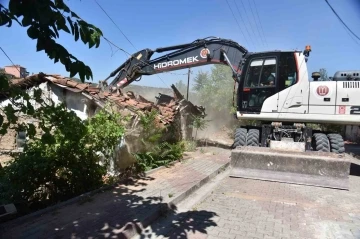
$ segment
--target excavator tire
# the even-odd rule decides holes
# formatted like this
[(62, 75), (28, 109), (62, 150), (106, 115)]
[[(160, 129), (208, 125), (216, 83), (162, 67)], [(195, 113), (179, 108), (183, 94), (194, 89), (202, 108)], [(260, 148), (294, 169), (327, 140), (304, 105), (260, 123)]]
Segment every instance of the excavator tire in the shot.
[(259, 139), (260, 131), (257, 129), (251, 129), (248, 131), (247, 140), (247, 146), (259, 146)]
[(330, 152), (330, 145), (328, 137), (325, 134), (321, 133), (317, 133), (313, 134), (313, 150), (317, 151), (326, 152)]
[(331, 133), (333, 134), (328, 134), (327, 136), (329, 140), (330, 144), (330, 151), (336, 153), (340, 154), (345, 152), (344, 141), (341, 135), (339, 134)]
[(235, 148), (239, 146), (244, 146), (246, 145), (247, 137), (247, 129), (243, 128), (238, 128), (237, 130), (236, 128), (235, 134), (235, 138), (233, 146), (233, 148)]

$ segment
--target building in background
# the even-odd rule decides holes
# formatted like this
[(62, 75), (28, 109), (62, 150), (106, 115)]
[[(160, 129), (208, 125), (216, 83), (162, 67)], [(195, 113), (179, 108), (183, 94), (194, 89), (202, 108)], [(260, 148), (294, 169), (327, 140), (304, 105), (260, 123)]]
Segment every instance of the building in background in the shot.
[(19, 65), (13, 65), (11, 66), (5, 66), (4, 69), (6, 73), (14, 76), (14, 78), (23, 78), (28, 76), (29, 74), (30, 73), (26, 71), (26, 68)]

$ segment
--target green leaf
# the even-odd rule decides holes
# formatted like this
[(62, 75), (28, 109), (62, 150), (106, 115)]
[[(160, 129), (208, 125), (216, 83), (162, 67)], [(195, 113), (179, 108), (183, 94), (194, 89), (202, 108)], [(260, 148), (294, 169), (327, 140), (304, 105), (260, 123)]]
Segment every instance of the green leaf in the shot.
[(75, 35), (74, 34), (74, 25), (70, 17), (68, 15), (67, 19), (69, 24), (71, 28), (71, 34)]
[(84, 64), (80, 64), (80, 62), (78, 62), (78, 67), (77, 67), (79, 75), (80, 78), (83, 83), (85, 80), (85, 70), (86, 72)]
[(70, 78), (74, 77), (78, 72), (77, 66), (76, 63), (72, 63), (70, 67)]
[(35, 124), (29, 123), (28, 126), (27, 133), (31, 139), (32, 138), (36, 135), (36, 129), (34, 125)]
[(34, 108), (31, 104), (32, 103), (28, 102), (27, 107), (27, 112), (25, 112), (29, 115), (33, 115), (35, 113), (35, 109)]
[(58, 16), (58, 20), (56, 22), (57, 26), (59, 30), (63, 30), (68, 33), (70, 34), (70, 31), (66, 24), (66, 21), (64, 17), (59, 13), (60, 16)]
[(0, 125), (1, 127), (4, 121), (4, 118), (1, 114), (0, 117)]
[[(59, 38), (59, 34), (55, 25), (55, 23), (52, 23), (51, 25), (55, 33), (55, 35), (58, 39)], [(51, 30), (50, 29), (50, 31), (51, 31)]]
[(43, 134), (41, 138), (42, 143), (47, 144), (54, 144), (56, 141), (53, 135), (52, 135), (48, 132), (47, 132)]
[(86, 28), (82, 26), (80, 28), (80, 35), (82, 41), (84, 41), (82, 42), (86, 44), (88, 41), (88, 37), (86, 32)]
[(80, 18), (76, 13), (71, 11), (71, 17), (74, 17), (80, 19)]
[(74, 24), (75, 34), (75, 41), (78, 41), (79, 37), (79, 27), (77, 23)]
[(4, 111), (7, 117), (8, 121), (12, 123), (16, 123), (18, 117), (15, 114), (16, 111), (15, 110), (11, 104), (8, 104), (8, 105), (4, 107)]
[(7, 132), (7, 130), (10, 125), (10, 123), (3, 123), (0, 129), (0, 135), (5, 135)]
[(33, 95), (36, 101), (39, 102), (41, 99), (42, 90), (40, 89), (36, 89), (33, 91)]
[(32, 22), (32, 19), (28, 16), (25, 15), (23, 18), (22, 23), (23, 26), (25, 27), (29, 26)]
[(34, 26), (30, 26), (27, 31), (28, 36), (32, 39), (37, 39), (39, 36), (39, 32)]
[(0, 74), (0, 91), (7, 91), (9, 88), (9, 81), (6, 76), (5, 74), (1, 73)]
[(45, 50), (45, 46), (44, 41), (42, 38), (38, 38), (36, 46), (36, 50), (39, 51)]

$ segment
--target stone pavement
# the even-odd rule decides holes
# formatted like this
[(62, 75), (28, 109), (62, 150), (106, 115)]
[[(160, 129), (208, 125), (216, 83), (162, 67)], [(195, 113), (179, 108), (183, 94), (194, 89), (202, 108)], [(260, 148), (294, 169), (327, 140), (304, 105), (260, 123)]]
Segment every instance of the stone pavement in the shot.
[[(161, 209), (165, 207), (168, 208), (168, 203), (174, 203), (182, 199), (204, 179), (214, 174), (230, 161), (230, 150), (215, 148), (207, 148), (203, 151), (199, 151), (191, 154), (191, 158), (168, 168), (164, 168), (154, 172), (144, 178), (132, 181), (125, 185), (119, 185), (115, 188), (95, 195), (84, 201), (68, 205), (46, 213), (40, 216), (27, 219), (21, 222), (11, 221), (0, 225), (0, 236), (5, 239), (16, 238), (121, 238), (129, 237), (123, 232), (128, 232), (132, 226), (134, 230), (138, 230), (147, 225), (161, 213)], [(172, 213), (177, 214), (173, 210)]]
[[(350, 187), (349, 191), (265, 181), (247, 179), (224, 177), (218, 184), (213, 187), (196, 203), (187, 208), (187, 212), (180, 213), (167, 220), (158, 223), (154, 223), (145, 230), (139, 238), (219, 238), (245, 239), (250, 238), (274, 238), (278, 239), (287, 238), (291, 239), (296, 238), (307, 239), (316, 238), (323, 239), (360, 238), (360, 172), (359, 168), (352, 173), (359, 176), (350, 176)], [(359, 167), (358, 163), (355, 167)]]

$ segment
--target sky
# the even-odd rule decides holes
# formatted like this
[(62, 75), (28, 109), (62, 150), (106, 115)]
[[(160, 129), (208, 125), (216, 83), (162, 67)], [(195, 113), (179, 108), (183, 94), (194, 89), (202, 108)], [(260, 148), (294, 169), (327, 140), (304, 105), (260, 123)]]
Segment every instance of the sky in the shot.
[[(259, 51), (304, 49), (306, 45), (311, 45), (312, 50), (308, 63), (309, 74), (322, 68), (326, 68), (330, 77), (338, 70), (360, 70), (360, 41), (350, 34), (340, 22), (324, 0), (234, 0), (228, 0), (230, 8), (225, 0), (128, 0), (97, 0), (121, 30), (120, 31), (93, 0), (63, 0), (67, 5), (83, 19), (101, 29), (105, 37), (131, 54), (141, 49), (148, 48), (152, 49), (191, 42), (197, 39), (213, 36), (234, 40), (252, 52)], [(46, 55), (44, 51), (36, 52), (36, 41), (31, 39), (27, 36), (26, 29), (14, 22), (12, 27), (0, 27), (0, 45), (15, 64), (19, 64), (27, 68), (30, 74), (40, 72), (70, 76), (61, 63), (54, 64)], [(80, 41), (75, 42), (69, 34), (61, 34), (58, 43), (62, 44), (68, 51), (91, 67), (94, 76), (93, 83), (104, 79), (127, 59), (128, 55), (111, 46), (102, 38), (100, 47), (90, 49)], [(360, 36), (360, 0), (328, 0), (342, 19), (353, 32)], [(187, 81), (187, 69), (149, 76), (143, 76), (141, 80), (131, 84), (159, 87), (168, 87), (180, 80)], [(192, 67), (191, 81), (199, 70), (208, 71), (211, 66)], [(0, 51), (0, 67), (12, 64), (5, 55)], [(8, 0), (0, 0), (3, 5), (8, 6)], [(131, 43), (124, 37), (121, 31), (125, 34)], [(155, 54), (152, 59), (160, 56)]]

